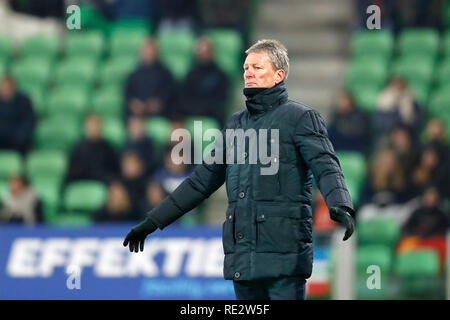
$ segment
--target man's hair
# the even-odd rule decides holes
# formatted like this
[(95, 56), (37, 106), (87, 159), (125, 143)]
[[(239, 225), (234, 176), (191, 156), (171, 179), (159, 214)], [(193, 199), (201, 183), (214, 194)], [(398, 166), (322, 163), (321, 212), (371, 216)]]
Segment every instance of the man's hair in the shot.
[(270, 58), (273, 66), (275, 70), (284, 70), (285, 74), (284, 79), (287, 79), (289, 70), (289, 60), (288, 53), (286, 47), (277, 40), (269, 39), (263, 39), (258, 41), (245, 51), (247, 55), (252, 52), (262, 52), (267, 51)]

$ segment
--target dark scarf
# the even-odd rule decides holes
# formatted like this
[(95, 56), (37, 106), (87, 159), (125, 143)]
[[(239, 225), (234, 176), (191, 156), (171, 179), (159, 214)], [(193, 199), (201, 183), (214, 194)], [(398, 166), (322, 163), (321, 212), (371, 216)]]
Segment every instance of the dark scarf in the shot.
[(279, 106), (283, 102), (287, 100), (288, 96), (286, 87), (284, 81), (283, 81), (272, 87), (268, 88), (244, 88), (243, 93), (246, 97), (246, 105), (248, 110), (251, 115), (257, 115), (262, 114)]

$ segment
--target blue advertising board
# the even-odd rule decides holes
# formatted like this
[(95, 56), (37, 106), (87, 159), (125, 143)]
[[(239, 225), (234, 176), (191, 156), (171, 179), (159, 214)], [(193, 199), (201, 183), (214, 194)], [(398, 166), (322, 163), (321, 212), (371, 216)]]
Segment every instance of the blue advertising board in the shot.
[(124, 237), (133, 225), (125, 224), (97, 224), (91, 227), (81, 228), (38, 226), (33, 227), (6, 225), (0, 226), (0, 299), (134, 299), (206, 300), (211, 299), (235, 299), (232, 282), (223, 279), (223, 251), (220, 227), (201, 226), (189, 228), (173, 225), (161, 231), (157, 231), (146, 239), (144, 252), (132, 253), (122, 245)]

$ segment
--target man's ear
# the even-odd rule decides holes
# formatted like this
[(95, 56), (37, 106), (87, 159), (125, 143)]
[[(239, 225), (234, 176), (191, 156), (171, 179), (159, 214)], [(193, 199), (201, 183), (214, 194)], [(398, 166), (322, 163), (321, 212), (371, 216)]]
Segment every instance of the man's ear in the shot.
[(275, 76), (275, 80), (276, 84), (277, 84), (283, 81), (285, 76), (285, 71), (280, 69), (276, 71)]

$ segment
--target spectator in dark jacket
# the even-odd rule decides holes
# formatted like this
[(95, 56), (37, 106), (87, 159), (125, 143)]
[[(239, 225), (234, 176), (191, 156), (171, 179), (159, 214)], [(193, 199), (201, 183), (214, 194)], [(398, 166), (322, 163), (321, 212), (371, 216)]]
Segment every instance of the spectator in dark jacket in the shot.
[(108, 197), (106, 203), (98, 210), (93, 213), (94, 220), (97, 222), (106, 222), (127, 221), (131, 221), (137, 219), (137, 213), (133, 206), (128, 193), (125, 187), (120, 182), (114, 181), (116, 182), (111, 183), (108, 189)]
[(98, 180), (107, 183), (119, 173), (119, 166), (116, 153), (113, 148), (102, 136), (102, 122), (100, 116), (93, 114), (89, 114), (85, 120), (85, 134), (86, 138), (76, 144), (72, 151), (70, 156), (69, 165), (66, 182), (83, 179)]
[(145, 198), (141, 199), (139, 207), (140, 215), (141, 217), (145, 217), (145, 214), (149, 212), (154, 208), (164, 199), (165, 195), (165, 194), (161, 186), (158, 182), (154, 181), (149, 181), (146, 187)]
[(31, 187), (27, 178), (23, 176), (12, 176), (9, 180), (9, 192), (4, 201), (3, 207), (0, 208), (0, 222), (10, 222), (30, 224), (42, 223), (44, 219), (42, 205), (42, 203), (36, 191)]
[(158, 58), (158, 52), (156, 43), (154, 39), (148, 39), (143, 45), (141, 49), (141, 63), (137, 69), (131, 73), (127, 80), (125, 88), (125, 96), (127, 109), (126, 112), (127, 117), (133, 115), (144, 117), (155, 115), (159, 115), (166, 116), (170, 115), (170, 109), (176, 93), (176, 86), (172, 75), (168, 69), (162, 65)]
[(226, 103), (228, 96), (228, 80), (227, 76), (216, 64), (213, 59), (214, 56), (212, 42), (206, 37), (202, 37), (198, 39), (195, 50), (197, 63), (187, 75), (182, 85), (181, 94), (178, 105), (181, 108), (180, 113), (184, 116), (207, 116), (215, 118), (222, 127), (224, 123)]
[(342, 92), (337, 99), (337, 104), (331, 118), (331, 120), (327, 128), (330, 139), (336, 151), (346, 150), (344, 151), (356, 151), (364, 153), (368, 152), (370, 147), (370, 121), (366, 114), (356, 107), (353, 97), (347, 92)]
[(37, 119), (32, 107), (31, 101), (28, 97), (17, 91), (13, 78), (9, 76), (4, 76), (0, 88), (0, 149), (11, 149), (16, 150), (22, 153), (28, 151), (32, 143), (34, 129)]
[(412, 213), (401, 229), (404, 236), (416, 236), (426, 238), (436, 236), (446, 236), (449, 225), (449, 216), (444, 212), (440, 206), (440, 197), (438, 189), (435, 187), (431, 186), (425, 189), (422, 199), (422, 205), (414, 211)]
[(159, 16), (160, 20), (159, 22), (158, 31), (170, 29), (188, 29), (186, 30), (194, 29), (198, 27), (197, 23), (198, 17), (198, 0), (159, 0)]
[(147, 181), (145, 174), (145, 165), (140, 157), (138, 153), (131, 151), (127, 151), (122, 154), (121, 161), (121, 175), (120, 179), (123, 185), (124, 185), (128, 192), (133, 206), (137, 207), (139, 202), (144, 196), (146, 183)]
[(153, 148), (154, 148), (153, 143), (151, 138), (146, 135), (145, 128), (144, 119), (140, 117), (132, 116), (128, 119), (128, 125), (127, 129), (128, 133), (128, 140), (125, 144), (123, 148), (126, 151), (132, 151), (138, 153), (145, 165), (145, 175), (147, 176), (152, 174), (155, 168), (155, 162)]
[(450, 151), (449, 144), (447, 140), (446, 130), (445, 125), (441, 119), (437, 118), (431, 118), (428, 122), (426, 126), (426, 138), (428, 142), (433, 143), (443, 163), (448, 165), (450, 162)]

